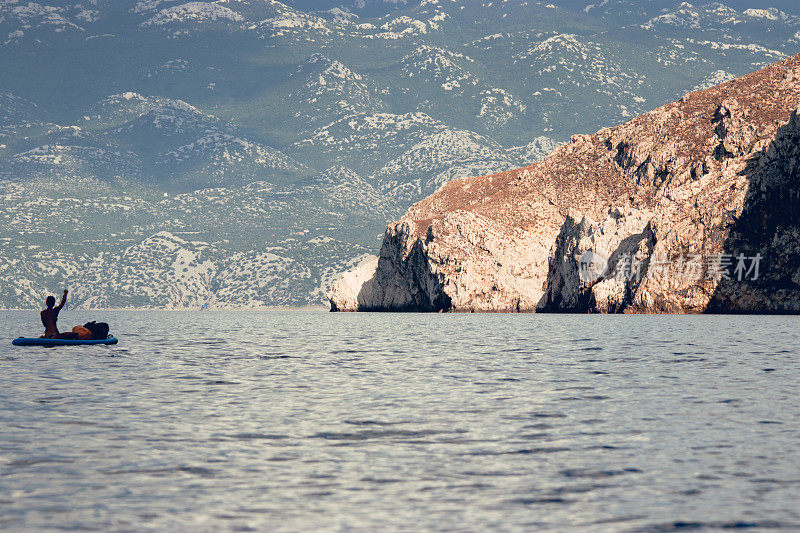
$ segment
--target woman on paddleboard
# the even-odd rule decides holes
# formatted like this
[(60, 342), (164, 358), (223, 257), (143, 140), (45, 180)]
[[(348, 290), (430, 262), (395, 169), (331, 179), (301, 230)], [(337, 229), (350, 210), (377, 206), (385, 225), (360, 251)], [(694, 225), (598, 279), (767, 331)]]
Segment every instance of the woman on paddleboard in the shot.
[(45, 338), (62, 339), (77, 339), (78, 335), (73, 332), (59, 333), (57, 326), (58, 315), (60, 311), (64, 306), (67, 298), (68, 291), (66, 288), (63, 293), (62, 299), (59, 305), (55, 307), (55, 297), (51, 295), (46, 298), (46, 304), (47, 308), (41, 312), (41, 319), (42, 323), (45, 328)]

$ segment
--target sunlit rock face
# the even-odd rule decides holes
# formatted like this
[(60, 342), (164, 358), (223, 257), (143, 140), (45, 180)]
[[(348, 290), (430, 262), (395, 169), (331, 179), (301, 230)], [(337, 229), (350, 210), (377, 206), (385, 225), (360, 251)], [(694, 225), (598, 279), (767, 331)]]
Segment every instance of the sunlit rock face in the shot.
[(797, 205), (800, 201), (800, 55), (750, 74), (698, 92), (618, 126), (589, 135), (577, 135), (541, 162), (513, 171), (452, 181), (412, 207), (400, 221), (387, 228), (379, 258), (358, 272), (345, 274), (329, 294), (333, 310), (648, 312), (800, 312), (800, 228)]

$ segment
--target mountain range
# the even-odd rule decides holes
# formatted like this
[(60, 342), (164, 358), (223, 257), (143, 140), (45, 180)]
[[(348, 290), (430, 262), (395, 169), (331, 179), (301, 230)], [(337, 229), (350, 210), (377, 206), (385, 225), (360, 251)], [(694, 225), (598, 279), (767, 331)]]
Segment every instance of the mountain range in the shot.
[(535, 162), (574, 135), (621, 123), (694, 90), (710, 87), (800, 52), (800, 6), (779, 0), (767, 8), (741, 0), (699, 5), (669, 1), (480, 1), (454, 0), (333, 2), (256, 0), (100, 2), (0, 2), (0, 116), (0, 307), (30, 307), (63, 285), (71, 286), (75, 304), (88, 307), (246, 307), (319, 304), (336, 275), (377, 247), (387, 223), (452, 179), (513, 169)]

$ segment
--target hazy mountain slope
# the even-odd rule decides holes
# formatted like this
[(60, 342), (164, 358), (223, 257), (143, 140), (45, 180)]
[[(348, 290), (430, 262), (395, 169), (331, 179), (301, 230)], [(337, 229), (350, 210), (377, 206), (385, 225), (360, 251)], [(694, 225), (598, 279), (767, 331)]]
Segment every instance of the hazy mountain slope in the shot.
[[(73, 289), (73, 306), (215, 307), (301, 305), (322, 299), (326, 288), (320, 284), (375, 245), (388, 219), (401, 211), (348, 169), (333, 169), (287, 190), (258, 182), (239, 188), (205, 189), (178, 195), (155, 195), (143, 190), (123, 190), (88, 183), (64, 185), (42, 183), (31, 199), (32, 188), (10, 182), (0, 182), (0, 277), (9, 281), (3, 294), (5, 305), (22, 306), (37, 305), (51, 287), (67, 284)], [(266, 269), (278, 278), (267, 283), (261, 276)], [(265, 257), (271, 258), (266, 266), (260, 263)]]

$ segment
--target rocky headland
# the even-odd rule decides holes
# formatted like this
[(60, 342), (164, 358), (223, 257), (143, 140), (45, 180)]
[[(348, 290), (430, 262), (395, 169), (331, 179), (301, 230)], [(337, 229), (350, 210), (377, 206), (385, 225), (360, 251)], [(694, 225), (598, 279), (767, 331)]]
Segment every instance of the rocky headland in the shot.
[(387, 228), (379, 256), (344, 274), (329, 293), (332, 310), (344, 311), (589, 312), (689, 313), (710, 312), (794, 313), (800, 311), (800, 229), (797, 206), (800, 201), (800, 54), (718, 86), (696, 92), (614, 128), (605, 128), (592, 135), (577, 135), (537, 164), (502, 173), (451, 181), (411, 208), (403, 218)]

